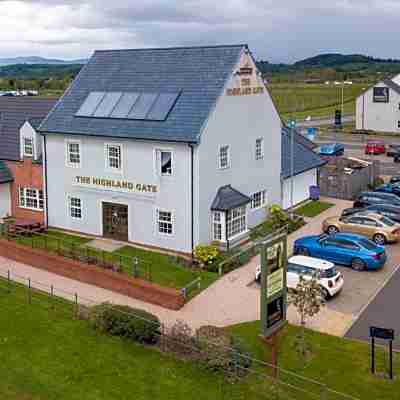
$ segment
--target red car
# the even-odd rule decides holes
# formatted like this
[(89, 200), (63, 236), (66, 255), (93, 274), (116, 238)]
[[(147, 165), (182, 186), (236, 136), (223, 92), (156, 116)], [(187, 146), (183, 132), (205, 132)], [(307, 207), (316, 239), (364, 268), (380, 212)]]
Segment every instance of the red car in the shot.
[(368, 141), (365, 147), (365, 154), (370, 154), (374, 155), (385, 154), (386, 152), (385, 142), (378, 140), (374, 140), (372, 141)]

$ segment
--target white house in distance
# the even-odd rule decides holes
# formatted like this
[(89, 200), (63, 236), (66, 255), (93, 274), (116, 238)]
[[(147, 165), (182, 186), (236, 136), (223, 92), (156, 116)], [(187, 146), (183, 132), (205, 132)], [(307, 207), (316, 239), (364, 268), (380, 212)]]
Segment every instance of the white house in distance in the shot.
[(248, 239), (250, 228), (264, 221), (266, 204), (281, 203), (281, 170), (282, 122), (246, 45), (104, 51), (96, 51), (67, 91), (40, 126), (44, 139), (46, 213), (49, 226), (92, 235), (124, 240), (155, 248), (190, 254), (196, 245), (218, 241), (224, 249)]
[(386, 79), (369, 88), (358, 97), (356, 104), (356, 130), (368, 130), (380, 132), (400, 132), (400, 74), (390, 79)]

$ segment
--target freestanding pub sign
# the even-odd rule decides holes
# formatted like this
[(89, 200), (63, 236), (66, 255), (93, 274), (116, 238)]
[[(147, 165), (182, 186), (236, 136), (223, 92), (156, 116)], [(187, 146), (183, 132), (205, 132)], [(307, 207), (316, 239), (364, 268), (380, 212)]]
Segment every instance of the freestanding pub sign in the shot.
[(261, 252), (261, 314), (262, 336), (268, 338), (281, 329), (286, 322), (287, 294), (286, 282), (287, 260), (287, 235), (286, 232), (273, 237), (264, 243)]

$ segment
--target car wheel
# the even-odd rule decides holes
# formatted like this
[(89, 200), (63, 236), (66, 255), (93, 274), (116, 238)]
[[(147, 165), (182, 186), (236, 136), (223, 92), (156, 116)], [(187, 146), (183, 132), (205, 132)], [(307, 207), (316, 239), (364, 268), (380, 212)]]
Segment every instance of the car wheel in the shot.
[(327, 229), (327, 233), (330, 235), (333, 235), (339, 232), (338, 228), (337, 227), (332, 225), (331, 227), (330, 225)]
[(380, 234), (375, 234), (373, 237), (373, 241), (378, 245), (384, 245), (386, 243), (386, 239), (384, 235)]
[(298, 255), (309, 256), (309, 254), (310, 254), (308, 249), (303, 247), (300, 247), (297, 252)]
[(331, 297), (327, 289), (323, 287), (321, 287), (322, 297), (323, 295), (324, 300), (329, 300), (330, 296)]
[(354, 258), (356, 259), (353, 259), (351, 264), (351, 268), (356, 271), (361, 271), (365, 270), (366, 266), (365, 262), (362, 260), (358, 258)]

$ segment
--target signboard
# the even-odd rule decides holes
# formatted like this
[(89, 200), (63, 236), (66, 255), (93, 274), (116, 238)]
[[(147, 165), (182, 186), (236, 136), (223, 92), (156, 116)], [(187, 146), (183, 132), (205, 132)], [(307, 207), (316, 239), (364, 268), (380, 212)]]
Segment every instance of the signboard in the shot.
[(389, 329), (376, 327), (370, 327), (370, 337), (371, 337), (388, 340), (394, 340), (394, 338), (395, 334), (393, 329)]
[(74, 180), (74, 184), (79, 186), (97, 189), (123, 192), (132, 193), (153, 194), (157, 193), (158, 189), (156, 185), (147, 184), (130, 182), (130, 181), (110, 179), (98, 177), (86, 176), (76, 176)]
[(265, 337), (269, 337), (282, 327), (286, 322), (287, 289), (286, 288), (287, 240), (287, 234), (283, 233), (263, 243), (261, 255), (261, 312), (262, 334)]
[(376, 103), (388, 103), (389, 101), (389, 88), (387, 87), (374, 87), (373, 90), (373, 102)]

